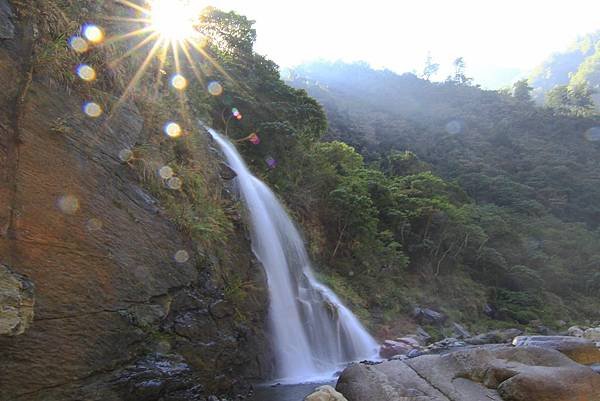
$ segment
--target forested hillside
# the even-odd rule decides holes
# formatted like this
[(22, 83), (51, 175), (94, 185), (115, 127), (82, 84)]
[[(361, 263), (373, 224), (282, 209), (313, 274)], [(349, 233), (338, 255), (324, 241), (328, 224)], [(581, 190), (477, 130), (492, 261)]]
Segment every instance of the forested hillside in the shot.
[[(600, 173), (600, 118), (567, 116), (552, 109), (536, 107), (528, 97), (482, 90), (460, 82), (431, 83), (409, 74), (400, 76), (388, 71), (374, 71), (364, 64), (316, 64), (299, 67), (292, 76), (292, 84), (309, 92), (325, 106), (330, 125), (326, 141), (297, 159), (294, 174), (305, 165), (304, 158), (336, 160), (336, 165), (318, 168), (308, 191), (288, 197), (308, 197), (307, 193), (320, 193), (315, 210), (323, 227), (321, 232), (327, 251), (316, 250), (336, 287), (346, 289), (347, 297), (365, 305), (378, 323), (392, 325), (415, 305), (424, 303), (441, 308), (459, 318), (493, 326), (498, 320), (526, 324), (540, 319), (551, 326), (558, 320), (575, 320), (598, 316), (596, 291), (600, 290)], [(491, 307), (493, 320), (486, 320), (483, 312), (485, 304)]]
[[(569, 47), (566, 51), (555, 53), (534, 70), (529, 79), (530, 83), (534, 88), (537, 100), (543, 101), (548, 93), (558, 86), (566, 86), (570, 87), (587, 86), (596, 91), (600, 88), (600, 31), (582, 36)], [(595, 99), (597, 104), (600, 98), (596, 93)]]

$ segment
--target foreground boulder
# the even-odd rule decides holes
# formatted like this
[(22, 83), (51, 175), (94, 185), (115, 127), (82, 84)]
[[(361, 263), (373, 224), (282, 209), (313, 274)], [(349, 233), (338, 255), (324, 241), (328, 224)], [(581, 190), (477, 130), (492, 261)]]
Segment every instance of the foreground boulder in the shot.
[(316, 388), (315, 392), (305, 397), (304, 401), (348, 401), (343, 395), (336, 391), (333, 387), (328, 385), (324, 385)]
[(588, 329), (583, 333), (583, 337), (590, 340), (598, 342), (600, 342), (600, 327), (594, 327), (596, 328), (590, 328)]
[(404, 361), (389, 361), (376, 365), (355, 364), (346, 369), (339, 378), (336, 389), (342, 393), (350, 401), (399, 401), (408, 399), (423, 401), (482, 401), (486, 400), (509, 401), (600, 401), (600, 376), (588, 367), (578, 364), (556, 350), (533, 347), (514, 347), (499, 345), (475, 347), (442, 355), (427, 355)]
[(553, 349), (557, 350), (564, 354), (576, 362), (586, 365), (600, 363), (600, 350), (594, 341), (581, 338), (565, 336), (518, 336), (513, 341), (513, 345), (520, 347), (537, 347)]

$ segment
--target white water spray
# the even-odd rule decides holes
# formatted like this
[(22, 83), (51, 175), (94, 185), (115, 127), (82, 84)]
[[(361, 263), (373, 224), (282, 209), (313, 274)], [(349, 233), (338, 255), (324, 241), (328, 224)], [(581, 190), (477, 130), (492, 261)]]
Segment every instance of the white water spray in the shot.
[(267, 277), (270, 300), (269, 307), (269, 316), (276, 360), (276, 374), (279, 382), (296, 383), (327, 378), (346, 364), (353, 361), (376, 358), (379, 346), (352, 313), (331, 290), (316, 280), (302, 239), (296, 227), (273, 192), (250, 172), (233, 144), (209, 127), (205, 127), (219, 145), (232, 169), (236, 172), (240, 191), (250, 217), (253, 251), (264, 267)]

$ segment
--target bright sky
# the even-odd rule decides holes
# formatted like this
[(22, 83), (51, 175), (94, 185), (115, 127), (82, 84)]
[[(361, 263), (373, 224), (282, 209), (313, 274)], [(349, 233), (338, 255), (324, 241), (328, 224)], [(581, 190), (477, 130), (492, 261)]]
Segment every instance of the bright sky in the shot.
[(427, 52), (431, 51), (434, 60), (447, 67), (458, 56), (465, 57), (468, 72), (484, 80), (490, 69), (504, 68), (530, 70), (551, 53), (563, 49), (579, 35), (600, 29), (600, 0), (412, 0), (371, 0), (366, 2), (335, 0), (297, 0), (293, 1), (245, 0), (214, 0), (211, 4), (226, 10), (233, 9), (255, 20), (258, 34), (257, 50), (285, 67), (316, 59), (355, 61), (365, 60), (375, 67), (384, 67), (401, 72), (421, 69)]

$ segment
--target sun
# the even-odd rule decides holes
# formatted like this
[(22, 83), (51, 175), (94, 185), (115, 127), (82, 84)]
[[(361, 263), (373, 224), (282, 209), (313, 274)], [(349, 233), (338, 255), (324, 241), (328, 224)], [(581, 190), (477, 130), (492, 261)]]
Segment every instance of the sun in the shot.
[[(233, 79), (205, 48), (211, 44), (205, 29), (208, 24), (204, 20), (213, 8), (207, 4), (207, 0), (111, 0), (130, 10), (130, 15), (102, 16), (108, 21), (119, 21), (127, 25), (117, 34), (110, 35), (110, 31), (91, 23), (84, 24), (81, 34), (71, 37), (68, 42), (70, 47), (78, 53), (84, 53), (95, 47), (112, 45), (116, 43), (126, 41), (127, 47), (107, 64), (110, 69), (115, 69), (127, 59), (135, 54), (146, 53), (144, 57), (138, 58), (139, 64), (112, 110), (119, 109), (140, 82), (144, 80), (150, 67), (155, 71), (156, 77), (154, 86), (155, 96), (158, 96), (162, 76), (169, 76), (169, 84), (176, 91), (183, 110), (186, 99), (186, 90), (191, 83), (190, 77), (194, 76), (200, 85), (207, 86), (207, 90), (214, 96), (220, 96), (222, 92), (222, 85), (213, 81), (207, 84), (205, 68), (201, 66), (207, 64), (222, 74), (224, 80), (233, 83)], [(81, 64), (76, 71), (83, 81), (92, 82), (96, 77), (96, 70), (91, 66)]]
[(163, 38), (169, 41), (185, 41), (197, 36), (198, 33), (195, 27), (198, 17), (202, 10), (202, 2), (191, 0), (154, 0), (149, 2), (150, 25), (150, 29), (156, 32)]

